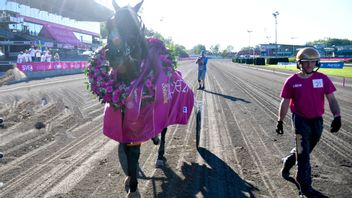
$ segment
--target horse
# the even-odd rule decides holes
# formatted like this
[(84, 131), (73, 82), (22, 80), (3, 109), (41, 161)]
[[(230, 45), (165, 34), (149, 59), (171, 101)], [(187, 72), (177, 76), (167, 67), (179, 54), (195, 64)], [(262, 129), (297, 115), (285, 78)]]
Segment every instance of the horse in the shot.
[(155, 165), (156, 168), (163, 168), (165, 166), (166, 158), (164, 157), (165, 151), (165, 138), (167, 130), (167, 128), (164, 128), (161, 133), (161, 135), (160, 140), (158, 136), (152, 138), (153, 143), (156, 145), (160, 144), (158, 150), (158, 156)]
[(125, 179), (125, 186), (128, 190), (127, 197), (141, 197), (138, 190), (137, 169), (141, 144), (152, 139), (156, 145), (158, 141), (157, 137), (161, 132), (161, 138), (157, 163), (165, 160), (164, 155), (165, 134), (168, 126), (175, 124), (187, 124), (194, 104), (194, 96), (192, 91), (182, 78), (181, 73), (175, 69), (175, 64), (169, 52), (161, 40), (154, 38), (147, 38), (145, 34), (145, 27), (138, 12), (143, 4), (143, 0), (135, 6), (129, 6), (121, 7), (113, 0), (114, 14), (106, 23), (108, 34), (107, 44), (96, 51), (88, 65), (87, 71), (89, 88), (92, 93), (98, 96), (100, 101), (105, 104), (103, 123), (103, 133), (108, 137), (122, 144), (127, 157), (127, 175)]

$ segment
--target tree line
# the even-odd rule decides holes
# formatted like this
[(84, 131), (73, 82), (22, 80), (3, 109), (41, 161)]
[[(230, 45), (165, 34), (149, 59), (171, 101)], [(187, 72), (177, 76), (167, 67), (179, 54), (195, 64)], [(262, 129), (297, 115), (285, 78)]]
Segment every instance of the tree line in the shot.
[[(196, 45), (192, 49), (188, 50), (182, 45), (177, 44), (173, 42), (172, 38), (166, 38), (159, 33), (155, 31), (150, 29), (146, 29), (146, 36), (151, 37), (155, 37), (163, 41), (174, 57), (188, 57), (191, 55), (199, 55), (202, 50), (206, 50), (210, 55), (225, 57), (231, 57), (237, 52), (233, 52), (234, 48), (232, 45), (228, 45), (225, 49), (221, 51), (219, 44), (212, 45), (209, 49), (206, 49), (205, 45), (201, 44)], [(309, 46), (322, 45), (327, 47), (340, 46), (352, 45), (352, 40), (345, 39), (331, 38), (321, 39), (313, 41), (307, 42), (306, 45)], [(101, 33), (101, 37), (105, 39), (108, 37), (108, 32), (105, 23), (101, 23), (100, 26)], [(242, 49), (248, 48), (247, 46)]]

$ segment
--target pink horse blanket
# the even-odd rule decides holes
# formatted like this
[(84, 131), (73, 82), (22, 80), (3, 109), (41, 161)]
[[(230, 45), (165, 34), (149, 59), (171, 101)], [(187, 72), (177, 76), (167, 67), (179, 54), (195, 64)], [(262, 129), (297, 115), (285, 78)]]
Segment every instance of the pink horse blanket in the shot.
[(162, 131), (162, 129), (174, 124), (187, 124), (193, 108), (194, 102), (194, 96), (192, 91), (182, 78), (180, 71), (175, 71), (169, 77), (161, 71), (155, 84), (155, 97), (153, 101), (144, 105), (142, 100), (143, 86), (138, 86), (132, 90), (127, 100), (126, 108), (122, 114), (121, 109), (115, 109), (108, 104), (105, 105), (103, 125), (103, 131), (106, 136), (121, 143), (129, 143), (146, 141), (154, 137)]

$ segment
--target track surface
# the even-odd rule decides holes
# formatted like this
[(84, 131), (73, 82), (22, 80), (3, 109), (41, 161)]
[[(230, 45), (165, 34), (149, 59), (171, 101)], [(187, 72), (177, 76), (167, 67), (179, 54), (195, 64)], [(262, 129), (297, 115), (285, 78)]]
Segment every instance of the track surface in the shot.
[[(298, 197), (298, 191), (294, 184), (281, 178), (279, 171), (281, 167), (281, 159), (292, 149), (293, 139), (289, 114), (285, 120), (284, 136), (277, 136), (274, 131), (276, 124), (276, 116), (280, 100), (279, 95), (282, 84), (287, 77), (285, 73), (260, 70), (227, 61), (210, 60), (206, 80), (206, 87), (204, 91), (196, 90), (197, 86), (196, 76), (197, 68), (193, 62), (181, 62), (179, 69), (195, 94), (197, 104), (188, 125), (170, 127), (166, 136), (166, 150), (167, 166), (161, 169), (155, 168), (158, 147), (153, 145), (151, 141), (143, 144), (139, 164), (139, 189), (144, 197), (294, 197)], [(123, 184), (126, 168), (125, 157), (119, 144), (105, 137), (102, 133), (102, 120), (103, 106), (84, 87), (84, 75), (71, 75), (32, 81), (0, 87), (0, 117), (4, 118), (5, 127), (0, 129), (0, 149), (5, 155), (0, 161), (0, 197), (8, 198), (15, 197), (125, 197), (126, 193)], [(313, 187), (319, 192), (321, 197), (349, 197), (352, 193), (352, 99), (352, 89), (348, 87), (341, 87), (338, 82), (336, 96), (342, 110), (343, 127), (339, 133), (333, 134), (327, 131), (332, 117), (327, 105), (324, 125), (325, 129), (321, 140), (312, 154)], [(45, 123), (45, 128), (37, 129), (33, 126), (37, 123)]]

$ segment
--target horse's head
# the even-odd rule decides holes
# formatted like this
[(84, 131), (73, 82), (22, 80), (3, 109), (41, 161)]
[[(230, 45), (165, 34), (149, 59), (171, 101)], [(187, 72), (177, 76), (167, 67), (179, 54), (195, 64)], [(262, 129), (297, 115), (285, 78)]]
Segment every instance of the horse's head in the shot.
[(138, 72), (139, 67), (142, 61), (145, 57), (147, 53), (147, 43), (145, 37), (144, 30), (144, 26), (138, 13), (139, 10), (143, 2), (143, 0), (134, 7), (128, 6), (123, 7), (119, 7), (115, 1), (113, 0), (113, 5), (115, 10), (115, 14), (112, 18), (108, 20), (107, 24), (107, 28), (109, 33), (108, 37), (107, 56), (108, 61), (109, 59), (110, 66), (117, 70), (118, 72), (123, 73), (132, 77)]

